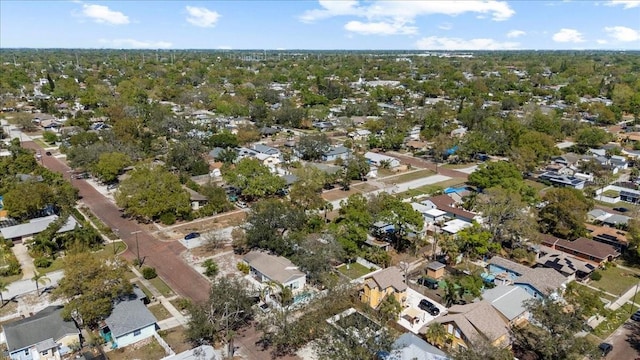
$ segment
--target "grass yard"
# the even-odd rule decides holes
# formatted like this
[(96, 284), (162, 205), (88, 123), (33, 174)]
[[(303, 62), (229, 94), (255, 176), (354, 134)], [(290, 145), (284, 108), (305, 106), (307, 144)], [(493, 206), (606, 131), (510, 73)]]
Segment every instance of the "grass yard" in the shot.
[(548, 187), (548, 186), (542, 183), (527, 179), (523, 181), (525, 182), (525, 184), (530, 186), (536, 190), (536, 191), (540, 191)]
[(617, 310), (612, 312), (608, 315), (606, 320), (601, 323), (594, 329), (593, 334), (603, 339), (607, 338), (607, 337), (622, 325), (622, 324), (639, 308), (630, 304), (626, 304)]
[(353, 189), (358, 191), (362, 193), (366, 193), (371, 192), (376, 190), (378, 189), (374, 186), (364, 182), (359, 184), (358, 184), (351, 187)]
[(155, 304), (157, 305), (148, 306), (148, 308), (157, 320), (160, 321), (172, 317), (168, 310), (161, 304)]
[(185, 337), (185, 330), (182, 326), (165, 331), (160, 331), (159, 333), (161, 336), (174, 351), (174, 352), (179, 353), (191, 349), (191, 346), (188, 342)]
[(405, 173), (400, 175), (382, 179), (385, 184), (396, 184), (403, 183), (419, 179), (430, 176), (435, 174), (432, 170), (423, 169), (422, 170), (418, 170)]
[(372, 271), (370, 269), (358, 263), (352, 263), (350, 264), (344, 264), (337, 268), (339, 272), (343, 274), (352, 279), (355, 279), (365, 275)]
[(590, 285), (594, 287), (618, 296), (624, 293), (637, 284), (640, 280), (635, 274), (617, 267), (610, 267), (605, 270), (599, 270), (603, 277), (598, 281), (592, 281)]
[(163, 358), (167, 355), (164, 350), (154, 338), (147, 342), (146, 339), (140, 343), (133, 344), (124, 348), (114, 350), (107, 353), (107, 358), (111, 360), (132, 360), (137, 359), (154, 360), (158, 360)]
[(156, 277), (148, 281), (163, 295), (163, 296), (168, 297), (173, 295), (174, 294), (171, 288), (159, 277)]
[(8, 276), (2, 276), (0, 277), (0, 281), (1, 281), (6, 284), (9, 284), (16, 281), (21, 280), (23, 276), (22, 271), (20, 274)]
[(400, 193), (403, 198), (408, 198), (417, 197), (425, 195), (430, 195), (436, 192), (442, 191), (446, 188), (450, 187), (465, 184), (459, 179), (450, 179), (435, 184), (427, 185), (413, 189)]

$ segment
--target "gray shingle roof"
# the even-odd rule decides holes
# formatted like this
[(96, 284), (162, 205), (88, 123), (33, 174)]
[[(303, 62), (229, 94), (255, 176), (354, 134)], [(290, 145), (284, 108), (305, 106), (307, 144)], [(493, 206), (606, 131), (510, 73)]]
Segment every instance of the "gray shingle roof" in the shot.
[(104, 321), (111, 331), (113, 337), (116, 338), (146, 327), (152, 324), (156, 323), (156, 319), (144, 304), (141, 297), (137, 294), (134, 294), (114, 304), (113, 312)]
[(550, 268), (536, 268), (513, 281), (516, 284), (529, 284), (544, 295), (549, 295), (559, 288), (567, 281), (567, 278), (555, 270)]
[(46, 341), (52, 339), (56, 341), (70, 334), (80, 334), (74, 323), (70, 321), (64, 321), (61, 314), (63, 306), (50, 306), (30, 317), (3, 325), (4, 330), (9, 352), (11, 352), (29, 347)]
[[(0, 229), (0, 232), (5, 239), (12, 239), (37, 234), (45, 230), (53, 222), (58, 219), (58, 215), (51, 215), (45, 217), (32, 219), (27, 223), (4, 228)], [(77, 224), (79, 225), (73, 216), (69, 216), (67, 221), (56, 233), (61, 233), (73, 230)]]
[(284, 257), (271, 255), (264, 252), (256, 251), (252, 251), (243, 258), (250, 266), (272, 280), (280, 283), (285, 284), (297, 278), (307, 276), (299, 270), (297, 266), (288, 259)]
[(509, 270), (518, 274), (523, 275), (528, 272), (532, 270), (532, 269), (528, 267), (512, 261), (498, 256), (494, 256), (489, 260), (489, 264), (495, 265), (505, 269)]

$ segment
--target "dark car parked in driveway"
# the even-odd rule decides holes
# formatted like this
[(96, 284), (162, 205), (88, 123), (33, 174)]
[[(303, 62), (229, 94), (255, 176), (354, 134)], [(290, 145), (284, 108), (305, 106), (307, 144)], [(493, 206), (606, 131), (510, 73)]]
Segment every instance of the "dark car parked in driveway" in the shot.
[(640, 321), (640, 310), (639, 310), (635, 312), (631, 317), (632, 320), (636, 321)]
[(425, 299), (422, 299), (419, 304), (418, 306), (420, 309), (425, 311), (429, 313), (430, 315), (435, 316), (439, 315), (440, 311), (434, 304), (429, 301)]
[(188, 234), (184, 237), (185, 240), (189, 240), (194, 239), (200, 237), (200, 233), (196, 232), (192, 232)]
[(625, 207), (617, 207), (612, 209), (615, 211), (616, 211), (620, 212), (625, 213), (629, 211), (629, 209)]
[(602, 353), (603, 358), (613, 350), (613, 345), (608, 343), (602, 343), (599, 345), (599, 349)]

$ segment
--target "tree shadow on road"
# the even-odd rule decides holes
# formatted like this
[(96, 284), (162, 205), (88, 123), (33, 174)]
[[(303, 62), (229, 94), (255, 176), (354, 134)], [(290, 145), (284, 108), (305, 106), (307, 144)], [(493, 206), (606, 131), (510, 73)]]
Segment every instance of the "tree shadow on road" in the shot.
[(640, 351), (640, 322), (636, 322), (635, 321), (631, 322), (627, 322), (624, 326), (626, 329), (630, 330), (627, 335), (627, 337), (626, 341), (630, 344), (632, 348), (638, 351)]

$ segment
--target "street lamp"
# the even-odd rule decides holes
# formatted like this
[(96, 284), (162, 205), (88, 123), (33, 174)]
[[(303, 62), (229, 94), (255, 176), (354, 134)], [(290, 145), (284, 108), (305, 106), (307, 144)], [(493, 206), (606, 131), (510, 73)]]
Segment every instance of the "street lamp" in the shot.
[(136, 248), (137, 256), (138, 267), (141, 267), (142, 264), (141, 261), (139, 248), (138, 235), (142, 231), (135, 231), (130, 233), (132, 234), (130, 235), (135, 235), (136, 244)]

